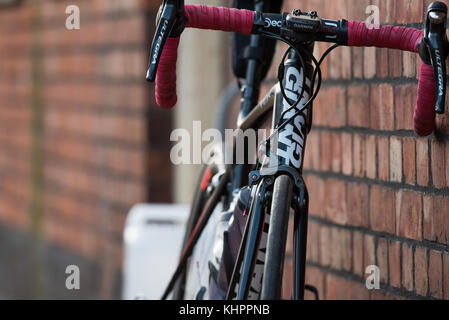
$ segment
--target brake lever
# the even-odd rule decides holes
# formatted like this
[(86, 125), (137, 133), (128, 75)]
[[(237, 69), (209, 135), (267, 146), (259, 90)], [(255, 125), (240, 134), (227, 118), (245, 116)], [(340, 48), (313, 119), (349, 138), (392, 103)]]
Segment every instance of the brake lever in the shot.
[(447, 81), (446, 68), (446, 59), (449, 53), (449, 43), (446, 34), (447, 15), (448, 9), (445, 3), (437, 1), (430, 4), (428, 10), (425, 25), (423, 37), (419, 45), (419, 53), (424, 63), (433, 66), (436, 83), (436, 87), (437, 97), (435, 109), (438, 114), (445, 114), (446, 86)]
[(157, 20), (157, 28), (152, 43), (149, 65), (146, 76), (147, 81), (154, 82), (157, 74), (157, 70), (164, 46), (169, 36), (176, 37), (181, 34), (187, 24), (187, 17), (184, 11), (184, 0), (164, 0), (159, 9)]

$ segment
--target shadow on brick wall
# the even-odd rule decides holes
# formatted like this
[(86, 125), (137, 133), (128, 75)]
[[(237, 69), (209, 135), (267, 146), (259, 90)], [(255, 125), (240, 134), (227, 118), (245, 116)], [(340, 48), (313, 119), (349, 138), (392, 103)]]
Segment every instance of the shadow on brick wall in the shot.
[[(0, 299), (101, 299), (101, 269), (98, 264), (83, 257), (69, 252), (59, 247), (44, 241), (34, 238), (27, 234), (16, 231), (0, 224)], [(80, 270), (80, 290), (67, 290), (66, 285), (66, 280), (69, 275), (65, 273), (68, 265), (77, 265)], [(121, 274), (118, 270), (114, 279), (113, 291), (108, 298), (119, 299), (121, 290)]]

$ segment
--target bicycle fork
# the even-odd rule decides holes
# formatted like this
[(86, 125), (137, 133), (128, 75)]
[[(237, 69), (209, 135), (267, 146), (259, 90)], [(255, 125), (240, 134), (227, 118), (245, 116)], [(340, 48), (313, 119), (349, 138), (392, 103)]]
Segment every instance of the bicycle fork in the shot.
[[(293, 197), (294, 219), (294, 227), (293, 240), (294, 244), (293, 248), (293, 284), (294, 282), (293, 291), (293, 300), (304, 300), (305, 283), (306, 273), (305, 274), (306, 264), (307, 236), (308, 222), (308, 212), (309, 200), (307, 187), (303, 184), (299, 187), (304, 189), (300, 191), (304, 196), (302, 199), (296, 195)], [(312, 289), (308, 285), (308, 290), (317, 291)], [(314, 292), (317, 298), (318, 294)]]

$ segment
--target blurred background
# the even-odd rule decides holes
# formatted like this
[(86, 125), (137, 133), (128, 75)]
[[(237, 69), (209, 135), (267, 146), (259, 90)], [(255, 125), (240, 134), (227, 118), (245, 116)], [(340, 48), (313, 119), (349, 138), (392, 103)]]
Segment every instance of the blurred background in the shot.
[[(183, 61), (189, 59), (189, 64), (180, 63), (180, 100), (185, 101), (174, 111), (165, 111), (155, 107), (154, 86), (145, 81), (149, 49), (153, 35), (157, 10), (161, 2), (157, 0), (96, 0), (64, 1), (38, 0), (34, 1), (0, 1), (0, 298), (119, 298), (121, 290), (121, 270), (123, 263), (122, 236), (126, 215), (135, 203), (189, 202), (196, 169), (172, 167), (169, 156), (170, 146), (169, 136), (172, 128), (191, 125), (192, 119), (203, 120), (206, 125), (213, 124), (214, 114), (212, 109), (228, 77), (225, 53), (229, 42), (225, 34), (194, 32), (187, 34), (181, 48)], [(65, 267), (72, 264), (79, 265), (83, 277), (81, 290), (68, 291), (65, 287)], [(75, 4), (80, 8), (80, 30), (66, 29), (66, 7)], [(209, 69), (211, 77), (195, 77), (202, 73), (198, 66)], [(206, 82), (209, 89), (198, 94)], [(220, 1), (210, 1), (211, 4), (230, 4)]]

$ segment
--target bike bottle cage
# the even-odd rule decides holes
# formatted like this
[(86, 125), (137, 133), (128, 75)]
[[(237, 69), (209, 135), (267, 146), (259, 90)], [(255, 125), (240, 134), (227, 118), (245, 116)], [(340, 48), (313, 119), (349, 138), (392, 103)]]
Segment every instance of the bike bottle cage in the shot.
[(446, 4), (437, 1), (430, 4), (428, 10), (424, 28), (424, 32), (423, 37), (418, 47), (420, 56), (424, 63), (433, 66), (434, 72), (437, 97), (435, 109), (437, 114), (444, 114), (445, 110), (446, 82), (447, 84), (446, 65), (446, 59), (449, 53), (449, 43), (446, 35), (447, 13), (448, 10)]
[(169, 36), (172, 37), (179, 37), (187, 24), (188, 20), (184, 10), (184, 0), (163, 0), (163, 2), (159, 9), (156, 21), (157, 25), (157, 29), (154, 36), (151, 49), (150, 60), (146, 78), (149, 82), (154, 82), (156, 77), (157, 70), (163, 49)]

